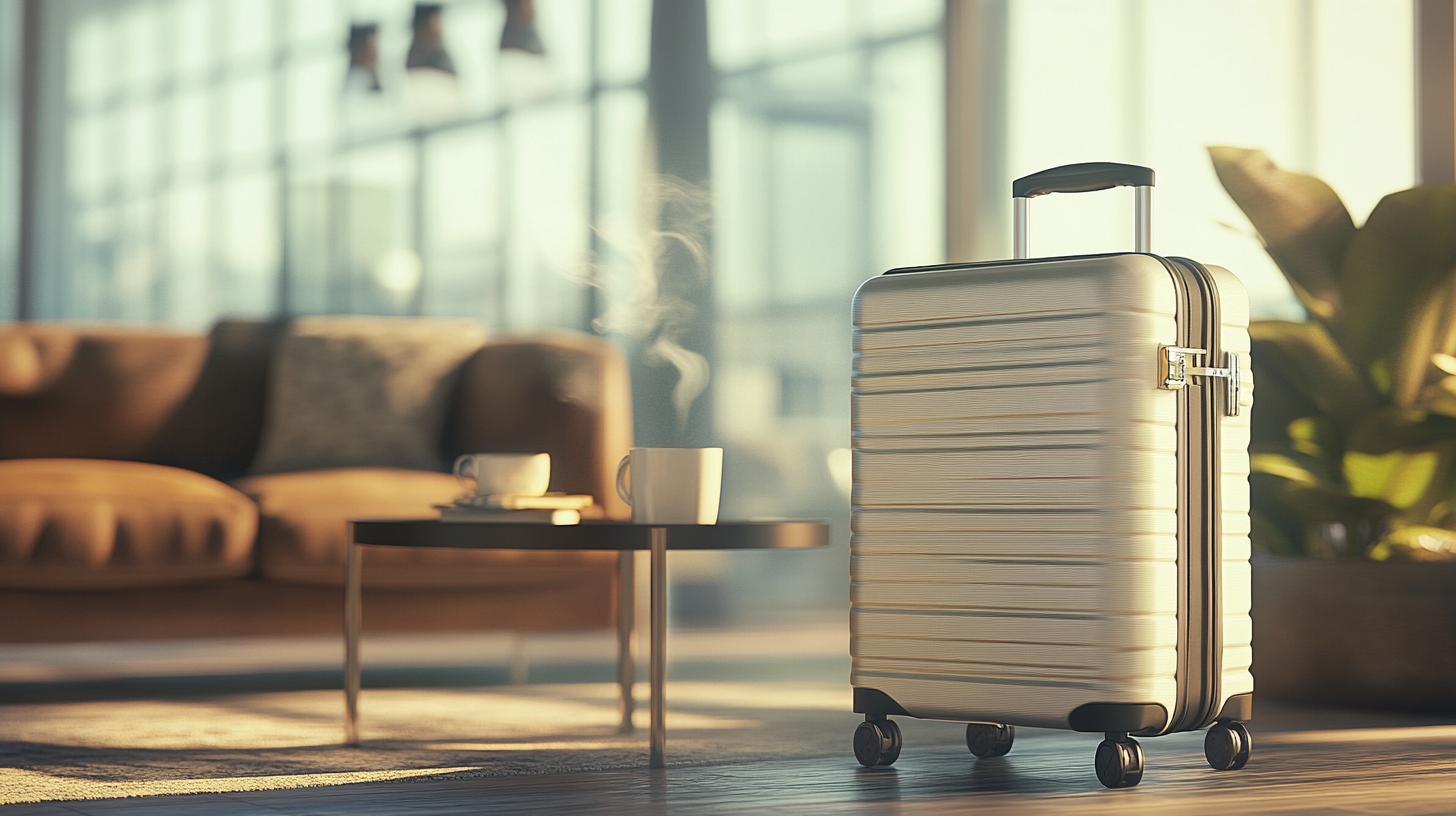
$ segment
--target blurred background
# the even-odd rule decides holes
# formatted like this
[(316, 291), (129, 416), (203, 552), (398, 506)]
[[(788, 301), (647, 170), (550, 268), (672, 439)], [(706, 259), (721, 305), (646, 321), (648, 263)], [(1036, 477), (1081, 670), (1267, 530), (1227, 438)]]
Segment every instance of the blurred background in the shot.
[[(632, 357), (638, 445), (720, 444), (726, 449), (723, 518), (798, 517), (831, 519), (836, 542), (828, 552), (675, 555), (674, 610), (679, 623), (722, 626), (845, 613), (848, 557), (850, 301), (858, 284), (888, 268), (1010, 256), (1009, 182), (1017, 176), (1073, 161), (1126, 161), (1156, 168), (1153, 250), (1229, 267), (1250, 287), (1255, 317), (1302, 317), (1302, 309), (1215, 178), (1204, 149), (1214, 143), (1263, 148), (1282, 166), (1328, 179), (1360, 221), (1382, 195), (1427, 179), (1432, 141), (1422, 135), (1421, 82), (1421, 0), (449, 0), (29, 0), (0, 4), (0, 319), (125, 320), (203, 329), (222, 317), (350, 313), (479, 317), (497, 333), (569, 328), (612, 336)], [(1032, 210), (1033, 256), (1131, 248), (1131, 192), (1037, 200)], [(1452, 32), (1444, 38), (1448, 119)]]

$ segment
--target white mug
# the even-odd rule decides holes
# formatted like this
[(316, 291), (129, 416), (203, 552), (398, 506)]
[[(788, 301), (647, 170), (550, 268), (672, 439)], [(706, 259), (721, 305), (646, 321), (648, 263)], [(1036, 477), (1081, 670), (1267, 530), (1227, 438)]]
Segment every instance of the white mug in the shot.
[(455, 461), (454, 472), (457, 477), (464, 479), (475, 479), (477, 496), (509, 495), (540, 496), (547, 491), (550, 479), (550, 456), (546, 453), (531, 454), (511, 453), (477, 453), (462, 455)]
[[(618, 494), (633, 510), (632, 521), (639, 524), (716, 524), (720, 501), (723, 450), (719, 448), (633, 448), (621, 461), (617, 472), (616, 485)], [(630, 488), (625, 482), (630, 467)]]

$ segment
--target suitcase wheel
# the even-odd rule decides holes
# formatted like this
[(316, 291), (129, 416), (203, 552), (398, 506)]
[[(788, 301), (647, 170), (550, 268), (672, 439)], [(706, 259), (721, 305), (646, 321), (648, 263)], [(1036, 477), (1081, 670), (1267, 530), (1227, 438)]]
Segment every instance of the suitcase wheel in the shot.
[(1123, 788), (1136, 786), (1141, 781), (1144, 765), (1144, 755), (1141, 745), (1134, 739), (1123, 734), (1115, 734), (1109, 733), (1104, 741), (1099, 744), (1095, 757), (1095, 769), (1099, 781), (1108, 788)]
[(1211, 767), (1220, 771), (1237, 770), (1245, 767), (1251, 752), (1251, 736), (1243, 724), (1238, 722), (1219, 722), (1209, 729), (1204, 740), (1205, 756)]
[(859, 725), (854, 736), (854, 752), (857, 759), (863, 766), (871, 768), (888, 766), (894, 763), (899, 756), (902, 745), (901, 731), (895, 722), (884, 718), (876, 720), (868, 720)]
[(1012, 749), (1015, 733), (1014, 726), (983, 723), (971, 723), (967, 725), (966, 740), (969, 751), (978, 758), (986, 758), (1004, 756)]

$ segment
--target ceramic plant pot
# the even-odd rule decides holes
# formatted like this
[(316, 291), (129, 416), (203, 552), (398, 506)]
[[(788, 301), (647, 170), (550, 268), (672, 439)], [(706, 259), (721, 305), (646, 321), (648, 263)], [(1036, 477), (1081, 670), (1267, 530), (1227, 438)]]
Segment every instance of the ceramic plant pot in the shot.
[(1256, 556), (1253, 565), (1254, 672), (1258, 696), (1294, 702), (1424, 712), (1456, 713), (1456, 562), (1375, 562), (1359, 560), (1327, 560)]

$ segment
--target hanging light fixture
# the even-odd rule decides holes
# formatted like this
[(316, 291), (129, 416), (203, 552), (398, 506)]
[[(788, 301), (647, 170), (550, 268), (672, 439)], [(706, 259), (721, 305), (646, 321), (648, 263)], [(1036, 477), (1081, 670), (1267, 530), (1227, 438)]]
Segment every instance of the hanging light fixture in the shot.
[(350, 62), (345, 81), (345, 92), (370, 92), (377, 93), (382, 90), (377, 71), (377, 42), (378, 24), (352, 24), (346, 45), (349, 53)]
[(414, 34), (406, 59), (406, 68), (410, 70), (423, 69), (437, 70), (453, 76), (457, 73), (454, 64), (443, 45), (442, 20), (443, 5), (438, 3), (417, 3), (414, 10), (413, 27)]
[(507, 13), (506, 21), (503, 28), (500, 46), (501, 51), (517, 50), (539, 55), (545, 52), (535, 25), (535, 0), (503, 0)]

